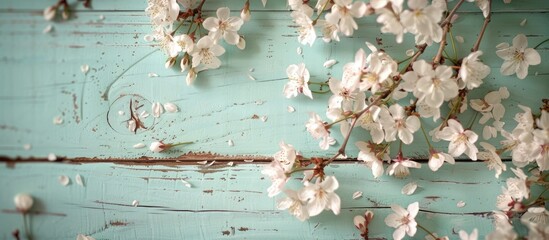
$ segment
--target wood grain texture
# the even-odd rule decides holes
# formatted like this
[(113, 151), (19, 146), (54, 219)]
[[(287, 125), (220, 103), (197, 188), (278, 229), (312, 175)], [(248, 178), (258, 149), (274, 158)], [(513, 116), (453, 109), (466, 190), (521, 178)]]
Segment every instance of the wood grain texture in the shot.
[[(323, 115), (328, 95), (318, 95), (314, 101), (305, 98), (285, 99), (281, 92), (286, 80), (285, 69), (290, 64), (305, 62), (310, 69), (313, 81), (325, 81), (329, 76), (340, 77), (343, 64), (352, 60), (357, 49), (365, 48), (364, 41), (375, 42), (376, 37), (383, 38), (383, 48), (397, 59), (405, 59), (404, 50), (413, 48), (410, 37), (401, 45), (395, 44), (393, 36), (380, 34), (373, 16), (360, 20), (366, 25), (352, 38), (343, 38), (339, 43), (327, 44), (317, 41), (312, 47), (302, 46), (297, 42), (295, 30), (283, 3), (271, 1), (264, 10), (257, 1), (252, 4), (254, 22), (246, 23), (240, 32), (247, 38), (247, 48), (242, 51), (226, 46), (227, 53), (222, 56), (223, 65), (220, 69), (204, 72), (192, 87), (185, 86), (184, 76), (176, 70), (163, 68), (164, 54), (142, 38), (152, 30), (144, 13), (145, 2), (123, 1), (95, 1), (93, 10), (82, 9), (79, 4), (72, 20), (52, 23), (43, 20), (40, 10), (52, 3), (38, 0), (23, 4), (19, 1), (9, 0), (0, 2), (0, 70), (3, 80), (0, 84), (0, 107), (6, 112), (0, 116), (0, 154), (9, 157), (44, 157), (50, 152), (71, 158), (81, 157), (96, 158), (174, 158), (188, 152), (209, 152), (225, 155), (247, 155), (268, 156), (277, 150), (277, 142), (284, 140), (294, 145), (306, 155), (329, 156), (334, 151), (320, 151), (315, 141), (305, 132), (304, 123), (308, 117), (308, 112), (314, 111)], [(484, 87), (471, 92), (471, 98), (478, 97), (503, 85), (509, 88), (511, 97), (503, 102), (508, 109), (504, 120), (510, 123), (505, 127), (510, 130), (512, 117), (518, 110), (517, 105), (521, 104), (537, 108), (549, 88), (547, 66), (548, 46), (538, 48), (542, 58), (542, 64), (530, 68), (530, 76), (524, 80), (501, 76), (499, 71), (502, 61), (495, 54), (495, 45), (501, 42), (510, 42), (517, 33), (527, 34), (531, 47), (549, 37), (547, 28), (549, 1), (517, 1), (509, 5), (495, 2), (493, 19), (481, 48), (486, 52), (482, 59), (492, 67), (492, 73), (485, 81)], [(175, 114), (166, 114), (152, 123), (150, 129), (134, 135), (122, 127), (125, 118), (116, 115), (109, 120), (114, 127), (109, 126), (107, 114), (125, 110), (119, 103), (126, 103), (124, 95), (138, 94), (150, 102), (175, 102), (182, 110)], [(457, 45), (462, 55), (467, 53), (478, 33), (477, 25), (482, 19), (480, 12), (471, 4), (466, 4), (455, 27), (454, 34), (465, 37), (465, 43)], [(149, 143), (155, 140), (178, 141), (195, 141), (194, 145), (163, 154), (152, 154), (145, 149), (137, 150), (131, 147), (138, 142)], [(414, 148), (405, 148), (408, 155), (420, 158), (425, 157), (427, 148), (420, 133), (416, 133)], [(233, 9), (241, 9), (239, 1), (215, 1), (206, 8), (210, 10), (227, 4)], [(340, 62), (331, 69), (324, 69), (321, 64), (331, 57)], [(368, 140), (370, 135), (362, 131), (351, 140)], [(65, 122), (61, 125), (51, 124), (54, 116), (62, 116)], [(89, 64), (91, 69), (86, 76), (79, 71), (82, 64)], [(50, 23), (54, 28), (52, 34), (43, 34), (42, 30)], [(424, 54), (428, 60), (436, 50), (434, 46)], [(249, 68), (254, 68), (255, 81), (249, 80)], [(356, 148), (351, 145), (347, 155), (356, 156)], [(287, 113), (286, 106), (294, 106), (297, 112)], [(32, 144), (32, 149), (28, 152), (23, 149), (23, 144)], [(424, 121), (428, 129), (435, 126), (431, 120)], [(334, 131), (334, 135), (340, 142), (343, 138), (338, 131)], [(303, 48), (302, 56), (295, 53), (298, 46)], [(254, 116), (268, 116), (266, 123)], [(471, 118), (470, 112), (461, 119), (466, 122)], [(150, 78), (148, 73), (156, 73), (160, 77)], [(228, 146), (227, 140), (234, 140), (234, 147)], [(523, 19), (529, 20), (525, 26), (519, 26)], [(438, 143), (438, 147), (446, 149), (445, 143)], [(478, 125), (473, 129), (482, 131)]]
[[(444, 166), (434, 175), (426, 166), (416, 171), (407, 179), (399, 180), (385, 175), (376, 181), (363, 164), (338, 164), (328, 168), (326, 173), (337, 175), (341, 187), (336, 191), (342, 198), (342, 212), (337, 217), (328, 211), (306, 222), (300, 222), (286, 212), (277, 210), (274, 203), (280, 196), (271, 199), (267, 197), (266, 189), (271, 183), (259, 173), (263, 165), (251, 164), (238, 164), (232, 167), (221, 164), (205, 169), (201, 166), (156, 166), (122, 165), (107, 163), (77, 165), (73, 164), (21, 163), (10, 167), (6, 165), (0, 166), (0, 183), (2, 190), (0, 197), (0, 239), (10, 239), (10, 231), (22, 227), (21, 215), (15, 213), (11, 197), (20, 192), (27, 192), (35, 197), (36, 203), (32, 217), (32, 231), (38, 239), (74, 239), (78, 233), (88, 234), (98, 239), (355, 239), (360, 237), (352, 222), (353, 216), (363, 214), (365, 210), (372, 210), (375, 214), (370, 236), (391, 239), (392, 230), (383, 224), (383, 220), (390, 212), (390, 204), (407, 205), (418, 200), (421, 210), (417, 220), (423, 225), (434, 230), (440, 235), (447, 235), (454, 239), (457, 231), (463, 229), (470, 231), (476, 227), (483, 236), (492, 231), (490, 213), (495, 207), (495, 199), (508, 173), (497, 179), (482, 164), (458, 163), (454, 166)], [(405, 196), (400, 193), (402, 186), (411, 181), (416, 181), (420, 187), (413, 196)], [(57, 179), (62, 174), (71, 178), (71, 184), (65, 187), (58, 183)], [(81, 174), (85, 187), (73, 183), (75, 174)], [(353, 201), (352, 196), (355, 191), (363, 191), (363, 197)], [(289, 182), (291, 188), (300, 185), (298, 178)], [(192, 188), (188, 188), (178, 179), (184, 179), (192, 184)], [(423, 239), (424, 233), (419, 229), (415, 239)], [(464, 201), (466, 205), (462, 209), (456, 206), (458, 201)], [(141, 203), (138, 207), (131, 206), (134, 199)]]

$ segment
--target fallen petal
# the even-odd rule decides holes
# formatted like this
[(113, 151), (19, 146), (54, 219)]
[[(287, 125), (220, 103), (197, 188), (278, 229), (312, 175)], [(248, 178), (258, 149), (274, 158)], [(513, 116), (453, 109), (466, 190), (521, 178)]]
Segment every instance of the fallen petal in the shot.
[(75, 179), (76, 184), (81, 185), (79, 186), (84, 186), (83, 180), (80, 174), (76, 174)]
[(527, 19), (523, 19), (520, 24), (520, 26), (525, 26), (527, 22)]
[(187, 188), (191, 188), (192, 186), (189, 182), (183, 179), (181, 179), (181, 181)]
[(234, 162), (230, 161), (232, 162), (228, 162), (227, 165), (229, 166), (233, 166), (234, 164)]
[(456, 205), (457, 207), (461, 208), (465, 206), (467, 204), (463, 201), (459, 201)]
[(203, 165), (204, 165), (208, 162), (206, 161), (200, 161), (196, 163)]
[(53, 118), (53, 124), (57, 125), (61, 125), (63, 122), (63, 120), (62, 116), (57, 116)]
[(250, 68), (249, 71), (250, 72), (254, 72), (256, 70), (254, 68)]
[(178, 112), (178, 106), (173, 103), (169, 102), (164, 104), (164, 108), (167, 112), (172, 113)]
[(154, 41), (154, 36), (152, 35), (146, 35), (142, 38), (147, 42), (151, 42)]
[(268, 118), (267, 116), (262, 116), (260, 119), (261, 121), (266, 122)]
[(211, 162), (210, 163), (205, 165), (205, 167), (209, 167), (213, 165), (216, 161), (215, 160)]
[(295, 108), (292, 106), (288, 106), (287, 109), (287, 111), (291, 113), (295, 112)]
[(464, 43), (464, 38), (462, 36), (458, 35), (456, 36), (455, 37), (456, 41), (459, 43)]
[(47, 25), (44, 29), (43, 31), (44, 35), (45, 33), (49, 33), (53, 30), (53, 26), (52, 25)]
[(232, 146), (230, 147), (234, 146), (234, 144), (233, 140), (228, 140), (227, 142), (229, 146)]
[(59, 183), (64, 186), (67, 186), (70, 182), (70, 178), (64, 175), (60, 176), (58, 178)]
[(151, 73), (153, 72), (149, 73), (148, 72), (148, 77), (152, 78), (153, 77), (158, 77), (159, 75), (155, 73)]
[(23, 149), (28, 151), (29, 150), (32, 148), (31, 144), (24, 144), (23, 147)]
[(248, 159), (244, 160), (244, 162), (250, 163), (254, 161), (253, 159)]
[(162, 106), (159, 102), (154, 102), (156, 103), (153, 103), (151, 108), (152, 108), (153, 115), (155, 118), (159, 118), (160, 116), (164, 111), (164, 110)]
[(57, 156), (53, 153), (49, 153), (47, 157), (48, 161), (55, 161), (57, 160)]
[(411, 57), (415, 54), (415, 51), (412, 49), (408, 49), (406, 52), (406, 56)]
[(323, 66), (326, 68), (330, 68), (338, 62), (334, 59), (329, 59), (331, 60), (326, 60), (328, 61), (324, 62)]
[(301, 55), (303, 51), (304, 50), (300, 47), (298, 47), (297, 50), (296, 49), (298, 55)]
[(250, 74), (248, 74), (248, 78), (251, 80), (254, 80), (255, 82), (256, 78)]
[(411, 182), (407, 184), (402, 188), (401, 193), (405, 195), (412, 195), (415, 191), (417, 188), (417, 183), (413, 182)]
[(147, 118), (149, 115), (149, 113), (145, 111), (143, 111), (140, 113), (140, 117), (145, 118)]
[(132, 148), (136, 149), (140, 149), (145, 147), (146, 145), (143, 143), (138, 143), (132, 146), (134, 147)]
[(82, 68), (80, 68), (82, 73), (86, 74), (88, 73), (90, 68), (89, 65), (85, 64), (80, 67)]
[(354, 192), (352, 198), (356, 200), (357, 199), (362, 197), (363, 193), (364, 192), (359, 191), (355, 191), (357, 192)]
[(139, 205), (139, 201), (137, 200), (133, 200), (132, 204), (135, 208), (136, 207)]
[(120, 110), (119, 112), (118, 110), (118, 115), (121, 116), (122, 116), (126, 113), (124, 111)]

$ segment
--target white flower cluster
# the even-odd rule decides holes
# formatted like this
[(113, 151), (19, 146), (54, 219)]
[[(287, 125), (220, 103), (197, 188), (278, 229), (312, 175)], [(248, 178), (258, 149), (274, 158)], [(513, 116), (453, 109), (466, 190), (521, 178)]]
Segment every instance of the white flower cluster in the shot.
[[(273, 161), (262, 170), (263, 174), (269, 177), (272, 183), (268, 190), (269, 197), (273, 197), (282, 192), (286, 194), (285, 198), (279, 200), (277, 204), (277, 208), (283, 210), (287, 210), (298, 219), (302, 221), (319, 214), (325, 210), (332, 210), (334, 214), (338, 215), (340, 211), (340, 198), (334, 191), (338, 189), (339, 184), (335, 176), (325, 176), (317, 177), (313, 184), (312, 179), (314, 177), (313, 170), (308, 170), (301, 167), (303, 159), (292, 145), (281, 142), (279, 145), (281, 150), (275, 153)], [(286, 189), (285, 186), (289, 180), (291, 174), (298, 171), (304, 171), (303, 188), (296, 191), (291, 189)]]
[[(220, 68), (221, 64), (219, 57), (225, 53), (225, 49), (221, 44), (221, 40), (230, 45), (236, 45), (240, 50), (244, 49), (246, 44), (243, 36), (239, 35), (238, 32), (244, 22), (243, 18), (236, 16), (230, 16), (230, 8), (224, 7), (218, 8), (216, 12), (216, 17), (208, 17), (203, 20), (202, 9), (203, 1), (193, 0), (182, 1), (170, 0), (148, 0), (148, 6), (144, 12), (150, 17), (153, 28), (153, 34), (145, 36), (145, 41), (153, 41), (157, 43), (159, 47), (168, 57), (164, 67), (168, 68), (173, 67), (177, 61), (180, 61), (180, 66), (181, 72), (187, 72), (186, 81), (187, 85), (191, 85), (196, 78), (198, 73), (204, 70)], [(245, 19), (249, 19), (249, 7), (247, 4), (240, 15)], [(197, 34), (201, 28), (207, 30), (209, 34), (202, 36)], [(183, 25), (188, 25), (186, 33), (178, 33)]]

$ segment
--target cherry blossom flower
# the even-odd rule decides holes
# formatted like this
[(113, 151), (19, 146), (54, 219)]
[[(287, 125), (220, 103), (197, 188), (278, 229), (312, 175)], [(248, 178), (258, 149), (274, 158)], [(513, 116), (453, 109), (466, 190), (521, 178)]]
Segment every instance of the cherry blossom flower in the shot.
[(501, 73), (506, 76), (516, 73), (519, 79), (524, 79), (528, 74), (528, 69), (529, 65), (537, 65), (541, 63), (541, 58), (539, 54), (535, 49), (531, 48), (527, 48), (528, 44), (527, 37), (523, 34), (518, 34), (513, 40), (513, 45), (511, 46), (505, 43), (502, 48), (496, 51), (497, 55), (504, 60), (504, 62), (500, 70)]
[(380, 88), (382, 83), (384, 83), (390, 76), (396, 72), (398, 66), (397, 62), (392, 59), (389, 55), (382, 51), (378, 51), (372, 43), (366, 42), (367, 45), (372, 52), (367, 58), (368, 67), (364, 70), (360, 80), (359, 88), (361, 92), (370, 89), (374, 95)]
[(364, 239), (367, 239), (369, 230), (369, 225), (372, 221), (374, 216), (374, 213), (371, 211), (366, 211), (364, 215), (365, 216), (358, 215), (354, 217), (353, 221), (356, 228), (360, 231), (361, 235)]
[(276, 160), (270, 162), (270, 164), (265, 166), (261, 172), (263, 174), (267, 176), (271, 181), (271, 186), (267, 189), (269, 197), (273, 197), (279, 194), (283, 189), (289, 178), (286, 174), (285, 169), (281, 162)]
[(176, 20), (180, 10), (180, 7), (176, 0), (148, 0), (148, 6), (145, 10), (146, 14), (150, 17), (152, 23), (158, 26), (171, 26)]
[(513, 198), (518, 200), (519, 201), (523, 199), (523, 198), (528, 199), (529, 197), (530, 190), (527, 183), (527, 177), (522, 170), (523, 169), (517, 168), (513, 168), (510, 170), (512, 170), (517, 177), (518, 178), (508, 178), (506, 182), (508, 194)]
[(27, 213), (32, 207), (34, 202), (32, 196), (28, 194), (24, 193), (19, 193), (21, 194), (17, 194), (14, 198), (14, 203), (16, 207), (17, 210), (22, 213)]
[(339, 31), (343, 33), (344, 35), (349, 36), (353, 35), (354, 30), (358, 29), (358, 26), (354, 19), (355, 18), (361, 18), (366, 10), (366, 5), (364, 2), (358, 1), (353, 2), (353, 0), (334, 0), (334, 4), (331, 9), (331, 12), (326, 14), (328, 18), (332, 17), (327, 15), (333, 15), (333, 17), (339, 21), (338, 27)]
[(471, 53), (463, 59), (459, 73), (459, 81), (460, 85), (464, 85), (461, 88), (467, 87), (467, 89), (471, 90), (478, 87), (482, 84), (482, 80), (488, 76), (490, 72), (490, 68), (479, 60), (479, 57), (484, 53), (481, 51), (477, 51)]
[(477, 160), (477, 156), (478, 150), (474, 144), (478, 138), (477, 134), (470, 130), (464, 130), (461, 124), (457, 121), (453, 119), (450, 119), (447, 126), (440, 131), (437, 135), (438, 138), (448, 141), (450, 141), (449, 146), (449, 154), (454, 157), (458, 157), (464, 153), (472, 160)]
[(514, 119), (517, 123), (516, 129), (522, 129), (529, 132), (532, 132), (534, 128), (534, 121), (532, 112), (530, 108), (519, 104), (518, 106), (524, 111), (520, 112), (515, 115)]
[(429, 162), (428, 160), (428, 165), (432, 171), (436, 171), (442, 166), (444, 162), (448, 162), (450, 164), (455, 164), (455, 159), (450, 155), (446, 153), (440, 152), (435, 151), (437, 150), (431, 150), (430, 153)]
[(220, 67), (221, 61), (217, 57), (225, 53), (225, 49), (221, 46), (215, 43), (212, 38), (208, 36), (203, 36), (197, 43), (194, 48), (192, 52), (192, 67), (197, 69), (199, 71), (207, 69), (215, 69)]
[(322, 181), (319, 177), (314, 184), (307, 182), (304, 183), (305, 187), (299, 193), (299, 198), (307, 202), (306, 206), (310, 216), (315, 216), (321, 213), (325, 209), (332, 210), (335, 215), (338, 215), (340, 212), (340, 207), (341, 201), (338, 195), (334, 191), (338, 189), (339, 185), (337, 179), (333, 176), (326, 176)]
[(420, 123), (419, 118), (413, 115), (407, 117), (404, 108), (398, 104), (394, 104), (389, 107), (389, 113), (382, 111), (380, 114), (381, 123), (385, 131), (385, 140), (389, 142), (397, 140), (396, 139), (397, 132), (399, 138), (403, 143), (408, 144), (412, 143), (413, 139), (413, 133), (417, 131), (420, 127)]
[(398, 205), (391, 205), (391, 209), (395, 212), (388, 215), (385, 219), (385, 224), (396, 229), (393, 234), (393, 239), (398, 240), (403, 239), (406, 234), (411, 237), (413, 237), (417, 230), (417, 223), (415, 220), (416, 215), (418, 214), (419, 208), (419, 202), (414, 202), (405, 209)]
[(287, 197), (282, 199), (277, 202), (277, 208), (280, 210), (284, 210), (288, 209), (289, 213), (297, 218), (301, 221), (303, 221), (307, 220), (310, 216), (306, 206), (306, 203), (300, 199), (297, 192), (292, 190), (285, 190), (284, 193), (285, 193)]
[(532, 222), (524, 221), (523, 220), (523, 224), (527, 226), (529, 230), (528, 233), (527, 239), (532, 240), (538, 240), (536, 239), (542, 240), (549, 239), (549, 224), (545, 223), (546, 224), (537, 224)]
[(537, 150), (533, 152), (535, 161), (536, 161), (540, 171), (549, 170), (549, 113), (544, 110), (541, 113), (540, 118), (536, 120), (536, 124), (538, 128), (533, 131), (534, 139), (534, 144), (538, 144), (538, 148), (532, 148)]
[(43, 12), (44, 19), (48, 21), (52, 21), (55, 17), (57, 12), (57, 7), (55, 6), (50, 6), (46, 8), (45, 8)]
[(480, 9), (483, 13), (483, 16), (486, 18), (488, 16), (490, 9), (490, 1), (488, 0), (466, 0), (469, 2), (475, 2), (475, 3)]
[(485, 150), (486, 151), (480, 152), (476, 155), (478, 159), (483, 160), (485, 161), (489, 170), (494, 170), (495, 172), (495, 177), (498, 178), (503, 171), (506, 171), (506, 165), (502, 163), (502, 161), (499, 155), (496, 151), (496, 148), (490, 144), (485, 142), (481, 142), (480, 144)]
[(230, 9), (226, 7), (222, 7), (217, 9), (216, 13), (218, 18), (213, 17), (209, 17), (204, 20), (203, 25), (204, 28), (209, 31), (209, 36), (213, 39), (216, 44), (219, 39), (223, 38), (228, 44), (235, 45), (239, 42), (240, 37), (237, 32), (243, 24), (243, 20), (238, 17), (230, 17)]
[(407, 3), (410, 10), (404, 10), (401, 15), (401, 22), (407, 31), (415, 35), (416, 44), (423, 44), (425, 43), (429, 45), (433, 42), (440, 42), (442, 37), (442, 29), (438, 24), (442, 17), (443, 12), (447, 9), (442, 8), (441, 4), (436, 4), (428, 5), (428, 0), (409, 0)]
[(520, 219), (521, 219), (521, 222), (528, 222), (536, 224), (544, 225), (549, 226), (549, 211), (544, 207), (531, 207), (529, 208), (528, 208), (527, 212), (522, 215)]
[(419, 60), (413, 64), (414, 71), (417, 71), (420, 77), (417, 82), (417, 89), (421, 94), (414, 94), (420, 99), (417, 101), (423, 101), (433, 108), (438, 108), (442, 105), (443, 101), (447, 101), (457, 96), (458, 92), (458, 87), (455, 80), (452, 76), (453, 72), (451, 68), (445, 65), (440, 65), (434, 71), (431, 66), (423, 60)]
[(359, 149), (358, 158), (356, 159), (364, 161), (366, 165), (370, 168), (371, 168), (374, 178), (378, 178), (379, 177), (383, 174), (384, 170), (383, 165), (383, 161), (379, 158), (377, 157), (375, 152), (372, 152), (371, 147), (365, 142), (360, 141), (355, 143), (355, 144)]
[(166, 144), (165, 144), (160, 141), (154, 141), (156, 142), (152, 142), (149, 148), (152, 152), (158, 153), (163, 151), (167, 149), (167, 148)]
[(532, 161), (534, 161), (534, 151), (533, 151), (536, 147), (533, 140), (533, 133), (520, 128), (516, 128), (510, 133), (502, 129), (501, 135), (506, 139), (500, 142), (503, 147), (508, 150), (512, 150), (511, 155), (513, 164), (518, 167), (523, 167)]
[(475, 228), (471, 233), (470, 235), (465, 231), (464, 230), (460, 230), (459, 233), (460, 240), (477, 240), (478, 238), (478, 229)]
[[(377, 18), (377, 22), (384, 25), (379, 29), (383, 33), (391, 33), (395, 35), (397, 43), (402, 43), (404, 33), (406, 32), (406, 28), (404, 27), (400, 21), (402, 10), (403, 0), (371, 0), (370, 4), (376, 11), (379, 16)], [(391, 8), (385, 8), (386, 4), (390, 4)]]
[(399, 156), (397, 159), (393, 159), (393, 163), (387, 168), (387, 171), (388, 175), (393, 176), (393, 175), (398, 178), (403, 178), (409, 175), (410, 173), (409, 167), (410, 168), (421, 168), (420, 164), (408, 158), (403, 158)]
[(294, 64), (290, 65), (286, 70), (289, 81), (284, 87), (284, 94), (287, 98), (296, 97), (300, 93), (302, 93), (309, 98), (313, 99), (312, 93), (308, 86), (310, 75), (304, 63), (297, 64), (299, 65)]
[(306, 124), (307, 131), (312, 135), (314, 139), (321, 139), (321, 141), (319, 145), (321, 149), (326, 150), (328, 149), (330, 145), (334, 145), (336, 140), (331, 137), (330, 138), (330, 133), (327, 129), (325, 124), (317, 113), (310, 113), (310, 118)]
[(291, 171), (294, 165), (297, 155), (297, 153), (295, 149), (292, 145), (288, 144), (287, 144), (283, 141), (282, 140), (279, 144), (281, 150), (280, 150), (273, 155), (274, 161), (277, 161), (281, 163), (283, 167), (285, 172), (287, 172), (287, 173)]
[(168, 48), (168, 55), (171, 57), (177, 57), (179, 53), (184, 52), (189, 52), (193, 51), (194, 43), (190, 36), (186, 34), (181, 34), (183, 35), (178, 35), (172, 38), (172, 40), (168, 45), (167, 50)]
[(379, 116), (381, 111), (388, 111), (384, 108), (380, 108), (377, 106), (373, 105), (357, 119), (357, 124), (370, 132), (371, 138), (373, 142), (378, 144), (382, 142), (385, 136), (382, 127), (381, 123), (379, 121)]
[(310, 15), (300, 11), (294, 11), (291, 15), (294, 21), (298, 26), (298, 41), (302, 44), (312, 46), (313, 45), (315, 40), (316, 40), (316, 32), (313, 25), (313, 21), (311, 20)]
[(355, 57), (354, 62), (351, 62), (344, 65), (343, 70), (342, 81), (349, 82), (349, 84), (354, 83), (358, 84), (358, 83), (361, 79), (362, 75), (365, 70), (367, 66), (367, 63), (365, 51), (361, 48), (355, 53)]
[(327, 43), (332, 41), (333, 40), (338, 41), (339, 43), (340, 39), (338, 34), (339, 32), (338, 25), (337, 16), (333, 15), (334, 14), (330, 15), (326, 14), (324, 20), (320, 19), (317, 23), (321, 28), (322, 35), (323, 37), (323, 41)]

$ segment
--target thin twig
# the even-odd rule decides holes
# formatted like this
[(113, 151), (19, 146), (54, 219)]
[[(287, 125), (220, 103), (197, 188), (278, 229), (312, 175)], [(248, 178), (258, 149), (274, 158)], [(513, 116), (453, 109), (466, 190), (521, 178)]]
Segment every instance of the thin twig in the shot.
[(491, 20), (491, 14), (492, 14), (491, 10), (492, 0), (488, 0), (488, 14), (485, 19), (481, 30), (477, 39), (472, 49), (471, 48), (471, 52), (475, 52), (478, 51), (481, 41), (486, 30), (488, 24)]
[(439, 64), (445, 47), (446, 45), (447, 34), (451, 26), (451, 24), (446, 24), (445, 26), (444, 24), (443, 30), (442, 37), (438, 51), (432, 63), (436, 65)]
[(450, 24), (451, 19), (456, 12), (459, 7), (466, 1), (464, 0), (460, 0), (454, 7), (445, 19), (440, 25), (441, 27), (447, 25), (449, 22)]

